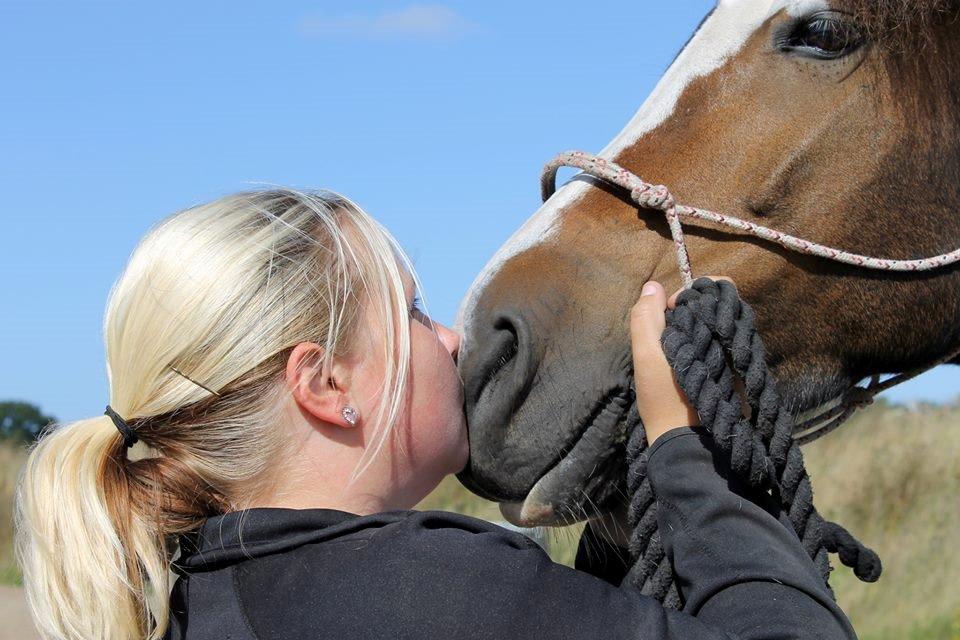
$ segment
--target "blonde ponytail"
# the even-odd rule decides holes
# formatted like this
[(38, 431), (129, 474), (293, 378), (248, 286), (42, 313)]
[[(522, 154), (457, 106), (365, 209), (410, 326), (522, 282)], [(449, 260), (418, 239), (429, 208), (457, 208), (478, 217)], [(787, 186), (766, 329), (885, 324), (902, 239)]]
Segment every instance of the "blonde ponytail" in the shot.
[(152, 230), (139, 245), (111, 294), (104, 324), (111, 405), (141, 440), (128, 451), (122, 434), (107, 415), (51, 428), (34, 444), (19, 482), (16, 501), (16, 545), (28, 602), (44, 638), (123, 640), (162, 638), (168, 625), (169, 568), (178, 535), (200, 526), (207, 517), (241, 508), (244, 502), (272, 489), (272, 474), (286, 450), (280, 425), (285, 396), (284, 369), (291, 348), (306, 340), (323, 346), (326, 360), (350, 351), (359, 328), (362, 305), (373, 309), (385, 332), (386, 395), (376, 420), (380, 430), (374, 456), (402, 407), (409, 357), (409, 337), (403, 272), (414, 272), (391, 236), (351, 201), (330, 192), (308, 193), (281, 189), (233, 195), (174, 215)]
[[(147, 623), (148, 616), (166, 616), (166, 607), (148, 600), (166, 596), (167, 555), (153, 525), (131, 500), (125, 477), (126, 451), (111, 420), (105, 416), (61, 426), (41, 439), (27, 460), (17, 497), (18, 536), (17, 551), (27, 589), (28, 601), (40, 631), (47, 637), (123, 639), (150, 637), (146, 629), (165, 627), (166, 619)], [(147, 581), (159, 588), (149, 592), (145, 587)]]

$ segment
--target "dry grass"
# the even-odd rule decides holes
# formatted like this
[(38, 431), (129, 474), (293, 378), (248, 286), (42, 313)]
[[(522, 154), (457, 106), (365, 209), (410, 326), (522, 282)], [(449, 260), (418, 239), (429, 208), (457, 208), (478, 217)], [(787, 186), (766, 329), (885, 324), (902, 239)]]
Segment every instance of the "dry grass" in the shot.
[(840, 602), (863, 638), (908, 638), (915, 632), (917, 638), (960, 638), (960, 556), (955, 552), (960, 540), (960, 405), (912, 408), (873, 406), (836, 433), (807, 447), (805, 453), (816, 493), (816, 502), (825, 517), (836, 520), (880, 553), (885, 571), (877, 584), (862, 584), (842, 566), (834, 572), (832, 580)]
[[(960, 541), (960, 404), (909, 408), (879, 404), (861, 413), (840, 431), (804, 449), (816, 492), (816, 503), (825, 516), (838, 521), (879, 552), (884, 561), (884, 575), (877, 584), (862, 584), (843, 566), (834, 571), (832, 582), (844, 609), (849, 614), (862, 640), (960, 640), (960, 555), (954, 552)], [(23, 450), (0, 445), (0, 530), (0, 582), (17, 583), (20, 578), (12, 560), (11, 517), (13, 487), (24, 456)], [(424, 509), (444, 509), (495, 521), (502, 519), (496, 506), (467, 492), (450, 477), (418, 507)], [(552, 529), (551, 554), (559, 563), (572, 564), (580, 528)]]
[(13, 559), (13, 499), (18, 473), (26, 457), (24, 449), (6, 444), (0, 444), (0, 584), (20, 584), (20, 573)]

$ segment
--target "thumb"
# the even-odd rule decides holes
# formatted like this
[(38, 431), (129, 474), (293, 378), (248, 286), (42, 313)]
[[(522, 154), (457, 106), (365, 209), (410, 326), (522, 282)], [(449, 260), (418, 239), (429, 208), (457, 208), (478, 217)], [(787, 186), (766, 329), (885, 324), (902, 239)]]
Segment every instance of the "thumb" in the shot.
[(699, 417), (696, 411), (690, 404), (679, 386), (661, 345), (661, 338), (666, 326), (667, 297), (663, 286), (656, 282), (648, 282), (631, 313), (631, 331), (637, 408), (649, 443), (652, 443), (667, 431), (681, 425), (699, 425)]
[(635, 360), (639, 357), (648, 356), (654, 353), (662, 354), (660, 339), (666, 325), (665, 313), (667, 304), (667, 299), (665, 289), (659, 282), (649, 281), (644, 285), (641, 296), (631, 311), (631, 336)]

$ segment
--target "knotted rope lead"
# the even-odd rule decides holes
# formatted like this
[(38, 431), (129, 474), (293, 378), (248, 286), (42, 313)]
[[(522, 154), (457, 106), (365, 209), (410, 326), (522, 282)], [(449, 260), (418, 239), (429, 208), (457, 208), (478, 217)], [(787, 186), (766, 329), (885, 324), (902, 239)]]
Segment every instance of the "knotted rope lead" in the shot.
[[(840, 526), (823, 520), (813, 505), (813, 492), (798, 442), (793, 437), (794, 417), (781, 400), (765, 361), (765, 350), (756, 329), (754, 313), (729, 282), (700, 278), (678, 296), (676, 308), (667, 312), (666, 327), (660, 342), (677, 381), (723, 455), (729, 458), (730, 467), (756, 490), (767, 491), (780, 502), (802, 544), (827, 583), (830, 571), (827, 552), (837, 552), (842, 562), (853, 569), (859, 579), (872, 582), (880, 577), (881, 560)], [(683, 605), (657, 531), (656, 502), (646, 472), (646, 438), (642, 429), (633, 429), (627, 444), (628, 470), (627, 485), (632, 498), (627, 515), (632, 532), (629, 549), (636, 560), (626, 579), (643, 591), (676, 609)], [(740, 398), (735, 385), (735, 374), (742, 380), (751, 415), (744, 418)]]
[(636, 203), (645, 208), (659, 210), (666, 214), (678, 252), (678, 264), (685, 284), (688, 288), (693, 279), (679, 220), (682, 217), (708, 222), (734, 229), (774, 242), (795, 251), (865, 268), (892, 271), (927, 271), (960, 262), (960, 248), (933, 257), (911, 260), (879, 258), (856, 254), (809, 241), (735, 217), (677, 203), (666, 186), (647, 183), (631, 172), (611, 161), (579, 151), (571, 151), (560, 154), (545, 166), (541, 178), (541, 191), (544, 202), (554, 193), (557, 170), (563, 166), (578, 168), (589, 174), (626, 189)]

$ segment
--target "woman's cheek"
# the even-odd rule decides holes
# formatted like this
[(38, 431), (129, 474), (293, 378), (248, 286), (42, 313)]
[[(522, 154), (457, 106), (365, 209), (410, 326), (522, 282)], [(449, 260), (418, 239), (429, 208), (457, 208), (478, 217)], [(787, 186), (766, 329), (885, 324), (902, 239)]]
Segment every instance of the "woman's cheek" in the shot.
[(414, 438), (421, 462), (441, 473), (453, 473), (461, 470), (466, 463), (469, 451), (464, 413), (462, 385), (453, 359), (434, 333), (424, 327), (416, 326), (413, 341), (412, 375), (414, 407), (411, 417)]
[(449, 371), (445, 371), (446, 367), (437, 367), (438, 373), (444, 373), (443, 379), (438, 379), (432, 389), (436, 395), (432, 400), (433, 413), (424, 422), (424, 426), (429, 425), (429, 433), (421, 433), (421, 437), (429, 438), (430, 443), (423, 443), (434, 448), (432, 452), (445, 473), (454, 473), (459, 471), (465, 466), (468, 455), (468, 443), (462, 393), (456, 371), (451, 366)]
[(452, 369), (452, 377), (455, 386), (448, 400), (448, 418), (446, 428), (448, 441), (450, 442), (452, 465), (451, 473), (459, 472), (466, 465), (469, 454), (468, 434), (467, 430), (462, 389), (455, 369)]

